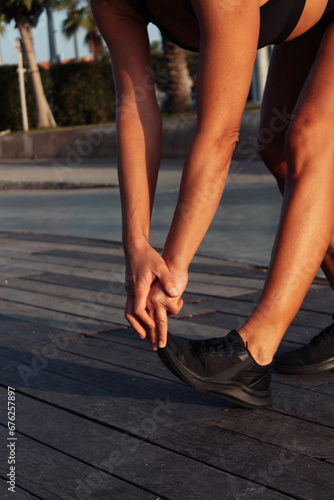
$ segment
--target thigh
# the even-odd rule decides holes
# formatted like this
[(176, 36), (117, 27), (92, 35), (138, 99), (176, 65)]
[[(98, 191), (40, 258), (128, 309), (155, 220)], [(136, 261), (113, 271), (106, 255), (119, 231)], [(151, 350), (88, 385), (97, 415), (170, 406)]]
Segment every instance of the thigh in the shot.
[(298, 98), (294, 111), (293, 126), (305, 135), (309, 129), (315, 140), (323, 142), (324, 146), (329, 146), (328, 150), (333, 148), (333, 129), (332, 124), (334, 116), (334, 19), (328, 26), (322, 40), (317, 54), (306, 81)]
[(266, 85), (262, 103), (259, 136), (259, 150), (268, 167), (273, 169), (277, 166), (285, 162), (284, 153), (284, 148), (286, 131), (290, 123), (297, 102), (301, 95), (318, 53), (326, 27), (319, 24), (302, 36), (289, 42), (276, 46), (273, 51), (270, 62)]

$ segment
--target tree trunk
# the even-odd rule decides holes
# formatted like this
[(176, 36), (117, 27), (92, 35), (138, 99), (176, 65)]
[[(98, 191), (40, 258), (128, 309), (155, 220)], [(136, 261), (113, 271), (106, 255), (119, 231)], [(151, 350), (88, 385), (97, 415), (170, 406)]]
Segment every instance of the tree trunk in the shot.
[(95, 39), (94, 60), (101, 60), (103, 56), (104, 52), (104, 49), (101, 37), (97, 32)]
[(90, 54), (94, 54), (93, 55), (95, 61), (101, 60), (104, 52), (104, 49), (101, 37), (99, 33), (97, 32), (92, 32), (88, 34), (87, 33), (86, 40), (88, 41)]
[(16, 19), (16, 23), (21, 35), (23, 47), (27, 58), (31, 74), (35, 96), (36, 104), (38, 115), (38, 122), (37, 126), (41, 128), (56, 127), (56, 123), (53, 116), (45, 95), (38, 66), (36, 60), (33, 46), (32, 31), (29, 23), (22, 19)]
[(76, 32), (73, 36), (74, 40), (75, 59), (78, 60), (79, 58), (79, 54), (78, 43), (77, 34)]
[(186, 52), (163, 36), (163, 47), (165, 58), (168, 82), (168, 98), (167, 107), (169, 112), (173, 113), (192, 110), (193, 106), (192, 97), (191, 93), (192, 89), (192, 81), (189, 75), (186, 58)]

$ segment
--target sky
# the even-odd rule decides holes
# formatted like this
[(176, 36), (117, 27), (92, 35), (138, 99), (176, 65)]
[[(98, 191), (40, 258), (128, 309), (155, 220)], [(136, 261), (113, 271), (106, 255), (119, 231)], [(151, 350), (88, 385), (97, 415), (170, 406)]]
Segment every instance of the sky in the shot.
[[(3, 36), (0, 35), (0, 52), (2, 64), (17, 64), (16, 40), (19, 36), (19, 32), (15, 27), (15, 23), (13, 22), (7, 26)], [(40, 62), (48, 61), (50, 59), (47, 18), (44, 12), (40, 18), (37, 27), (33, 30), (34, 44), (37, 61)], [(57, 54), (60, 54), (63, 59), (67, 59), (74, 58), (74, 43), (73, 39), (69, 40), (62, 34), (62, 22), (66, 16), (66, 10), (54, 12), (54, 21), (56, 44)], [(80, 29), (78, 36), (79, 57), (85, 57), (90, 55), (88, 47), (84, 42), (85, 32)], [(160, 40), (160, 32), (154, 25), (149, 25), (149, 34), (151, 41), (156, 40)]]

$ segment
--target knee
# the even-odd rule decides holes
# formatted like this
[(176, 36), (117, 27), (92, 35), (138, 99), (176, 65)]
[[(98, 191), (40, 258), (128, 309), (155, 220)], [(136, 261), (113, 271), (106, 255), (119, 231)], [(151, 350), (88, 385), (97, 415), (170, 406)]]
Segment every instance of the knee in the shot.
[[(261, 129), (260, 130), (257, 139), (257, 145), (259, 154), (261, 158), (269, 170), (272, 171), (276, 165), (280, 164), (284, 159), (284, 141), (277, 137), (272, 137), (271, 141), (268, 140), (264, 140), (264, 136)], [(268, 137), (269, 140), (269, 134)]]
[(268, 169), (271, 172), (278, 182), (284, 180), (286, 174), (285, 155), (285, 132), (274, 132), (270, 126), (268, 126), (263, 122), (261, 122), (257, 138), (257, 143), (258, 153)]
[(288, 166), (288, 175), (291, 180), (299, 178), (303, 175), (307, 174), (311, 168), (313, 173), (321, 174), (326, 171), (326, 166), (332, 168), (333, 160), (333, 154), (332, 139), (330, 136), (331, 127), (321, 116), (309, 118), (296, 118), (290, 125), (287, 131), (285, 145), (285, 155)]

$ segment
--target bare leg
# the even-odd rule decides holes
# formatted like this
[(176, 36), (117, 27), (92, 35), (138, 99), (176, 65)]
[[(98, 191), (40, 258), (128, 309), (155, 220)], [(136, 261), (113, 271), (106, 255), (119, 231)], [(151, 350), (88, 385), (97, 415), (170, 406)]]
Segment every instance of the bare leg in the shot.
[[(263, 160), (276, 179), (280, 190), (283, 196), (287, 171), (287, 165), (285, 157), (285, 136), (297, 101), (316, 57), (320, 42), (323, 36), (323, 27), (319, 25), (304, 36), (287, 44), (275, 48), (272, 56), (266, 91), (264, 97), (261, 110), (261, 121), (259, 135), (259, 151)], [(330, 284), (334, 290), (334, 234), (321, 266)]]
[[(334, 25), (331, 25), (327, 30), (314, 63), (294, 109), (294, 116), (285, 137), (285, 154), (273, 168), (276, 177), (284, 194), (280, 223), (273, 252), (267, 280), (260, 300), (255, 310), (240, 332), (256, 360), (263, 365), (270, 362), (285, 332), (298, 310), (320, 266), (331, 241), (334, 229), (334, 198), (332, 192), (334, 177), (334, 156), (332, 124), (334, 113), (334, 96), (332, 90), (334, 75)], [(285, 99), (289, 106), (298, 96), (298, 85), (292, 86), (290, 99), (287, 93), (280, 97), (282, 103)], [(287, 74), (294, 71), (291, 59), (286, 61)], [(276, 52), (276, 59), (279, 60), (279, 49), (284, 52), (288, 46), (280, 46)], [(266, 91), (276, 93), (280, 88), (278, 79), (277, 87)], [(319, 40), (319, 35), (316, 30), (312, 35)], [(307, 73), (305, 62), (304, 71), (304, 80)], [(305, 38), (305, 44), (309, 43), (309, 39)], [(331, 268), (327, 259), (327, 269)]]

